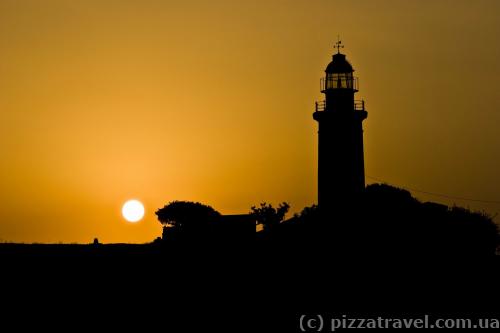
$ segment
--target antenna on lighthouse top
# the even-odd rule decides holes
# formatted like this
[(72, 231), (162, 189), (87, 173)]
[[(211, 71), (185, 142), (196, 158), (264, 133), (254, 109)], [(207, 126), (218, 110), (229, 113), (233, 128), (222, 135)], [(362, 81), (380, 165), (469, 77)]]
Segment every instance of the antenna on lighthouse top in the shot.
[(340, 54), (340, 49), (345, 47), (344, 46), (344, 44), (343, 46), (339, 36), (338, 34), (338, 39), (336, 43), (335, 44), (335, 48), (337, 48), (337, 53)]

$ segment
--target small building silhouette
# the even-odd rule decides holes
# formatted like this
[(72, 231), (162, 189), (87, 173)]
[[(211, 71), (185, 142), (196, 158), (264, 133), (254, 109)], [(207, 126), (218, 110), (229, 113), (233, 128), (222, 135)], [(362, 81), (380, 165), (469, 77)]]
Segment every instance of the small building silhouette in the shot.
[[(203, 235), (200, 235), (207, 241), (219, 241), (226, 242), (231, 241), (235, 242), (248, 241), (253, 241), (255, 235), (257, 222), (254, 216), (250, 214), (237, 214), (235, 215), (222, 215), (216, 220), (211, 222), (208, 228), (203, 230)], [(175, 240), (181, 238), (199, 237), (199, 234), (193, 234), (189, 232), (184, 232), (175, 227), (163, 226), (162, 240)]]

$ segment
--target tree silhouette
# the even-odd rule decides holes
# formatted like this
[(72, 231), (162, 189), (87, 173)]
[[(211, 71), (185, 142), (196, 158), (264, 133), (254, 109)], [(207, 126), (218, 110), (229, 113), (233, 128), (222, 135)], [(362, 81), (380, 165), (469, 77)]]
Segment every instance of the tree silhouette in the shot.
[(180, 201), (173, 201), (159, 209), (155, 212), (160, 223), (166, 227), (171, 227), (183, 231), (197, 231), (206, 229), (215, 221), (220, 217), (220, 213), (211, 207), (198, 202)]
[(284, 218), (290, 207), (290, 206), (287, 202), (283, 202), (279, 204), (277, 208), (275, 208), (270, 204), (264, 202), (260, 204), (260, 207), (252, 206), (250, 214), (254, 216), (258, 223), (262, 225), (266, 229), (270, 228), (278, 224), (284, 220)]

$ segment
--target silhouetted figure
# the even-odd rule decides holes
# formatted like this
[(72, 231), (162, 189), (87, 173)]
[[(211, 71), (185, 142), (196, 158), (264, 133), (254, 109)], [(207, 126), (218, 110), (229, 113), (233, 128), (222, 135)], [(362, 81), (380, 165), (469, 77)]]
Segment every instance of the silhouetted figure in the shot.
[(341, 43), (337, 42), (338, 53), (333, 55), (332, 61), (328, 65), (325, 71), (326, 75), (321, 81), (321, 91), (325, 96), (325, 101), (317, 102), (313, 118), (319, 123), (318, 182), (318, 206), (328, 209), (342, 202), (360, 194), (363, 190), (365, 185), (363, 148), (363, 136), (362, 121), (368, 117), (364, 107), (364, 101), (354, 101), (354, 95), (358, 90), (358, 80), (353, 75), (354, 70), (344, 54), (340, 54)]

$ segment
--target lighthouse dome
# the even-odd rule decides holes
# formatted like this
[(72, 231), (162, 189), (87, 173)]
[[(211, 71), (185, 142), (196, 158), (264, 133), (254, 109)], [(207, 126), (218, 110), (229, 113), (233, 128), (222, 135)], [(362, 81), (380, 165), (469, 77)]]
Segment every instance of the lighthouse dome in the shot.
[(352, 73), (354, 70), (351, 65), (346, 59), (346, 55), (339, 53), (333, 55), (332, 60), (328, 65), (326, 68), (325, 72), (328, 73)]

